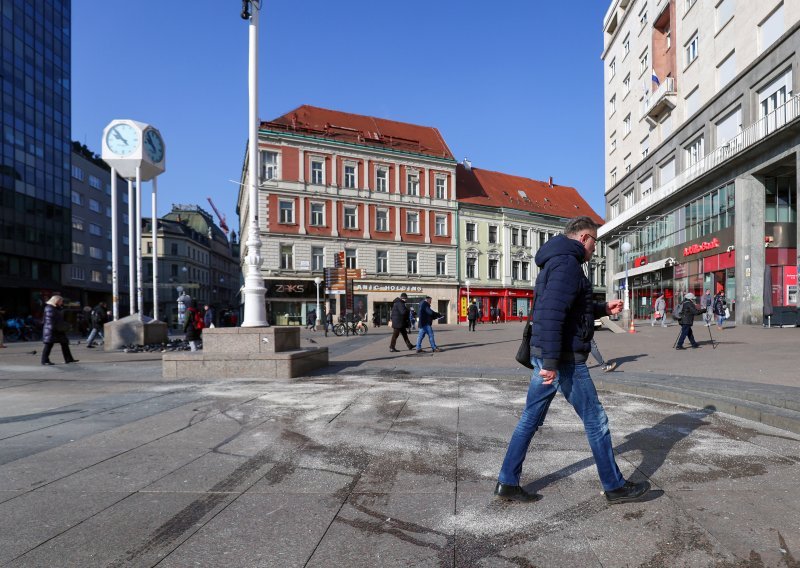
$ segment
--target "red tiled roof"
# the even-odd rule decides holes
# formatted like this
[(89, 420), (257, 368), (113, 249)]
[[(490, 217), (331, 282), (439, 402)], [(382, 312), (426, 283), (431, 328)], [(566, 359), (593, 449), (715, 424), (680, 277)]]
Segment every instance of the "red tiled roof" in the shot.
[(267, 129), (293, 131), (309, 135), (365, 145), (423, 154), (454, 160), (450, 150), (439, 132), (436, 128), (411, 124), (373, 117), (303, 105), (270, 122), (262, 122), (261, 127)]
[(457, 200), (462, 203), (498, 207), (507, 207), (547, 215), (569, 218), (585, 215), (590, 217), (600, 224), (605, 222), (588, 204), (574, 188), (555, 184), (551, 187), (549, 183), (503, 173), (475, 168), (466, 169), (462, 164), (458, 164), (456, 170), (456, 190)]

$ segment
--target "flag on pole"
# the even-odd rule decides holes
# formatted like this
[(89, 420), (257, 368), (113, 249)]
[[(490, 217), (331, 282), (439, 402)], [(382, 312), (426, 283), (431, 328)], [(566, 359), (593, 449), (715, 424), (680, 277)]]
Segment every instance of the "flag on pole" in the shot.
[(660, 85), (660, 81), (654, 69), (652, 69), (652, 82), (656, 84), (657, 87), (661, 86)]

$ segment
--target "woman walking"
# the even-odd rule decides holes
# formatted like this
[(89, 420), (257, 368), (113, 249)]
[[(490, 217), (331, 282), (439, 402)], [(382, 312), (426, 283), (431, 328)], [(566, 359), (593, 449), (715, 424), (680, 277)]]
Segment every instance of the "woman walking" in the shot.
[(72, 356), (69, 346), (68, 339), (66, 333), (69, 328), (69, 324), (65, 320), (63, 316), (63, 297), (56, 295), (50, 298), (46, 303), (44, 313), (43, 336), (44, 347), (42, 352), (41, 365), (53, 365), (49, 358), (54, 343), (60, 343), (65, 363), (74, 363), (79, 361)]

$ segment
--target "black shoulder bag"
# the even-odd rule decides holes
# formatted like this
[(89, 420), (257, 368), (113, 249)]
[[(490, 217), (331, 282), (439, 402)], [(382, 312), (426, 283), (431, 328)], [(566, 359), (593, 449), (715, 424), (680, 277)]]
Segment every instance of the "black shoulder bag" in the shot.
[(532, 303), (528, 319), (525, 326), (521, 343), (515, 356), (515, 360), (525, 367), (530, 369), (534, 368), (531, 362), (530, 340), (532, 335), (532, 318), (537, 294), (534, 290), (534, 299)]

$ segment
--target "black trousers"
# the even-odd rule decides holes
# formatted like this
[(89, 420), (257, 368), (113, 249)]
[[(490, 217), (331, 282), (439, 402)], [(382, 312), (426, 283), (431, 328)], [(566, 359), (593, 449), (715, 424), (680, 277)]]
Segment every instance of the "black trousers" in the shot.
[[(65, 362), (69, 362), (73, 361), (73, 357), (70, 350), (68, 340), (63, 341), (59, 341)], [(44, 363), (49, 361), (49, 357), (54, 344), (55, 343), (49, 342), (51, 343), (44, 343), (44, 347), (42, 353), (41, 362)]]
[(406, 344), (409, 349), (413, 347), (413, 346), (408, 337), (407, 332), (405, 328), (394, 328), (390, 343), (390, 348), (395, 349), (398, 336), (402, 336)]
[(474, 319), (469, 319), (468, 322), (469, 322), (469, 326), (468, 330), (471, 331), (475, 331), (476, 320)]

